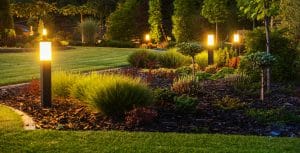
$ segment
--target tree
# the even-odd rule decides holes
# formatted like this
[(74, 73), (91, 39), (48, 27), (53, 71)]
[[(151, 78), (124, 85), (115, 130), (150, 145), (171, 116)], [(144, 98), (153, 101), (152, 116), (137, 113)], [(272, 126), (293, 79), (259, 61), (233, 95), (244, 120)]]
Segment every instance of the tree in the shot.
[(10, 5), (9, 0), (1, 0), (0, 3), (0, 31), (1, 32), (5, 31), (5, 29), (14, 29), (13, 19), (11, 13)]
[(193, 43), (183, 42), (177, 45), (178, 49), (179, 47), (179, 52), (180, 52), (184, 55), (186, 55), (192, 57), (192, 61), (193, 75), (193, 80), (195, 83), (195, 56), (202, 51), (203, 51), (203, 50), (202, 46), (196, 43)]
[(216, 39), (215, 37), (217, 44), (218, 42), (218, 23), (224, 23), (225, 21), (228, 17), (230, 13), (228, 12), (230, 12), (227, 6), (227, 0), (204, 0), (201, 13), (210, 23), (214, 23), (215, 24), (216, 32)]
[(275, 60), (275, 58), (270, 54), (266, 52), (264, 52), (258, 51), (258, 52), (250, 54), (245, 57), (245, 60), (249, 61), (255, 69), (256, 68), (260, 68), (261, 70), (261, 96), (260, 94), (261, 101), (264, 101), (264, 80), (265, 70), (269, 68)]
[[(94, 15), (96, 14), (96, 10), (95, 10), (91, 7), (89, 7), (91, 6), (86, 4), (80, 5), (79, 6), (68, 4), (70, 5), (67, 5), (63, 7), (59, 10), (60, 13), (66, 16), (74, 16), (79, 14), (80, 16), (80, 22), (82, 25), (83, 21), (83, 16), (86, 15)], [(81, 30), (81, 39), (82, 43), (85, 43), (84, 36), (84, 30)]]
[(116, 11), (112, 13), (109, 17), (107, 25), (107, 35), (108, 39), (117, 40), (130, 41), (133, 37), (141, 38), (143, 34), (147, 31), (149, 31), (148, 18), (148, 0), (126, 0), (125, 2), (120, 4), (116, 10)]
[(149, 15), (149, 19), (148, 21), (150, 25), (150, 32), (151, 38), (153, 38), (157, 43), (161, 41), (162, 37), (162, 31), (161, 29), (162, 25), (162, 21), (161, 4), (161, 0), (149, 0), (149, 11), (148, 9)]
[(31, 0), (26, 0), (28, 1), (17, 1), (11, 5), (13, 14), (17, 17), (24, 18), (34, 18), (39, 19), (49, 14), (50, 13), (55, 13), (57, 10), (55, 3), (50, 3), (40, 0), (35, 1)]
[(173, 24), (173, 28), (172, 32), (176, 40), (176, 42), (185, 42), (192, 41), (194, 40), (195, 26), (194, 28), (196, 18), (199, 16), (198, 10), (199, 2), (200, 1), (192, 0), (174, 0), (173, 5), (174, 3), (174, 12), (172, 18)]
[[(258, 21), (259, 20), (264, 20), (265, 29), (266, 33), (266, 52), (269, 53), (270, 53), (270, 19), (275, 16), (278, 15), (279, 5), (279, 0), (250, 0), (252, 1), (246, 0), (237, 0), (240, 6), (240, 10), (243, 11), (244, 14), (248, 14), (252, 17), (256, 17)], [(271, 69), (267, 68), (267, 92), (271, 91), (270, 90), (270, 70)]]
[(300, 1), (298, 0), (281, 0), (280, 5), (280, 13), (278, 19), (281, 20), (280, 28), (286, 28), (290, 31), (288, 31), (288, 35), (294, 39), (300, 39)]

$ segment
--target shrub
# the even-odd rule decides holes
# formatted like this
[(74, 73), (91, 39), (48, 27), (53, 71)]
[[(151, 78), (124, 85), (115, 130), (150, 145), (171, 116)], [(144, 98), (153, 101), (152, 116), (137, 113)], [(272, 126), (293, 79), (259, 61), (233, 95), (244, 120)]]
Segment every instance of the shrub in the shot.
[(175, 105), (177, 110), (183, 112), (190, 111), (194, 111), (196, 108), (197, 102), (197, 98), (192, 97), (188, 97), (190, 96), (183, 94), (185, 95), (182, 95), (178, 97), (177, 96), (175, 97), (174, 98)]
[(139, 126), (147, 124), (152, 123), (154, 120), (158, 115), (158, 114), (155, 110), (148, 108), (142, 107), (140, 108), (134, 108), (134, 109), (130, 111), (125, 114), (125, 124), (130, 127)]
[(191, 76), (184, 76), (180, 77), (176, 79), (174, 79), (171, 89), (173, 89), (171, 90), (178, 94), (189, 94), (193, 92), (193, 85), (194, 85), (193, 81), (193, 77)]
[(134, 48), (135, 46), (132, 42), (128, 41), (124, 41), (112, 40), (103, 40), (100, 42), (101, 43), (97, 45), (100, 47), (109, 47), (124, 48)]
[(171, 49), (166, 52), (162, 53), (161, 54), (159, 57), (159, 62), (162, 67), (171, 68), (177, 68), (183, 66), (188, 63), (189, 63), (189, 59), (188, 57), (183, 55), (175, 50), (176, 49)]
[(235, 69), (228, 67), (224, 67), (222, 68), (210, 78), (214, 79), (218, 79), (226, 77), (226, 76), (234, 73), (235, 71)]
[[(273, 81), (274, 80), (279, 82), (282, 81), (289, 81), (293, 80), (297, 77), (296, 72), (297, 74), (296, 60), (299, 56), (299, 52), (297, 52), (296, 47), (292, 40), (289, 39), (284, 37), (284, 31), (278, 30), (273, 30), (275, 31), (271, 31), (270, 37), (271, 41), (270, 48), (270, 52), (276, 59), (276, 64), (273, 65), (271, 71)], [(266, 42), (264, 29), (255, 29), (254, 31), (250, 32), (246, 35), (245, 43), (246, 51), (247, 49), (247, 54), (249, 54), (260, 51), (264, 51)], [(242, 60), (240, 68), (250, 76), (254, 76), (251, 74), (259, 74), (259, 70), (253, 69), (246, 64), (242, 64)], [(257, 80), (260, 78), (254, 78)]]
[(139, 79), (134, 79), (127, 77), (123, 76), (111, 75), (105, 75), (101, 78), (101, 82), (96, 89), (94, 94), (91, 95), (89, 102), (92, 106), (104, 114), (110, 116), (117, 115), (121, 115), (125, 112), (130, 110), (134, 107), (144, 106), (151, 103), (153, 99), (152, 98), (152, 93), (150, 89), (148, 89), (147, 85)]
[(233, 57), (229, 59), (229, 61), (228, 66), (234, 68), (238, 68), (240, 62), (240, 58), (238, 57)]
[(79, 74), (72, 73), (68, 73), (63, 71), (57, 71), (59, 72), (54, 72), (52, 75), (52, 92), (54, 96), (63, 97), (69, 97), (70, 95), (71, 89), (72, 87), (80, 77)]
[(249, 76), (239, 75), (235, 77), (234, 78), (233, 83), (233, 87), (236, 92), (240, 94), (252, 95), (253, 94), (257, 92), (260, 87), (260, 83), (256, 81), (253, 81)]
[(228, 96), (225, 96), (227, 97), (223, 97), (221, 100), (217, 100), (214, 105), (222, 109), (228, 110), (233, 109), (239, 109), (243, 107), (244, 106), (246, 105), (242, 102), (241, 102), (239, 98), (232, 98)]
[(87, 19), (85, 20), (79, 25), (82, 33), (83, 33), (84, 41), (84, 43), (87, 43), (89, 45), (93, 45), (95, 44), (95, 40), (98, 28), (98, 23), (92, 19)]
[(128, 61), (132, 66), (140, 68), (155, 68), (157, 66), (158, 62), (158, 53), (156, 53), (153, 51), (144, 50), (140, 50), (133, 53), (128, 57)]
[(179, 75), (180, 76), (186, 76), (192, 74), (192, 68), (188, 66), (182, 66), (184, 67), (180, 67), (176, 69), (175, 73)]
[(213, 74), (217, 72), (217, 65), (210, 65), (205, 68), (205, 72)]
[(172, 102), (174, 97), (177, 94), (175, 93), (169, 89), (167, 88), (158, 88), (154, 90), (154, 97), (155, 101), (159, 103), (168, 102)]
[(204, 72), (199, 72), (197, 73), (196, 74), (196, 80), (199, 81), (210, 79), (210, 78), (212, 75), (212, 74)]

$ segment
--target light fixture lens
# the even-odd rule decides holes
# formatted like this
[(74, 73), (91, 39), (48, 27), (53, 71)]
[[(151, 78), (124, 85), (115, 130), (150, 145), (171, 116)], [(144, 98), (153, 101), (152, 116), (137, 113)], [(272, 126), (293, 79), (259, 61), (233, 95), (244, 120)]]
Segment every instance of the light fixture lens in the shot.
[(145, 40), (148, 41), (150, 41), (150, 35), (148, 34), (145, 35)]
[(52, 57), (52, 49), (51, 42), (40, 42), (40, 60), (43, 61), (51, 61)]
[(47, 34), (47, 29), (43, 29), (43, 33), (42, 31), (43, 36), (46, 36)]
[(239, 34), (234, 34), (234, 42), (237, 43), (240, 41), (240, 37)]
[(213, 46), (214, 44), (214, 35), (210, 34), (209, 33), (208, 38), (207, 45), (209, 46)]

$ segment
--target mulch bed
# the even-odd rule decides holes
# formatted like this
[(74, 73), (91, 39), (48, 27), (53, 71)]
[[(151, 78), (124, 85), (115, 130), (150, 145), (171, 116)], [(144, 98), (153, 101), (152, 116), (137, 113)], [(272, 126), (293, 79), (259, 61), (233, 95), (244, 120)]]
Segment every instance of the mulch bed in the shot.
[[(67, 98), (68, 99), (53, 98), (53, 105), (51, 109), (43, 109), (40, 104), (38, 82), (34, 82), (29, 85), (7, 89), (0, 89), (0, 103), (14, 107), (31, 115), (36, 123), (37, 128), (67, 130), (115, 130), (138, 131), (182, 132), (189, 133), (213, 133), (232, 134), (255, 135), (273, 135), (275, 130), (281, 136), (300, 137), (300, 123), (276, 124), (267, 124), (261, 123), (250, 117), (245, 114), (245, 110), (251, 108), (263, 109), (278, 108), (283, 108), (287, 110), (295, 112), (299, 115), (300, 105), (300, 98), (280, 93), (279, 91), (274, 93), (270, 96), (270, 102), (263, 103), (258, 100), (258, 96), (251, 96), (241, 95), (235, 92), (230, 84), (223, 80), (205, 81), (203, 84), (203, 89), (195, 95), (199, 98), (199, 103), (196, 108), (196, 112), (181, 112), (177, 111), (174, 104), (169, 102), (161, 102), (149, 107), (149, 109), (154, 110), (158, 114), (154, 121), (147, 124), (131, 125), (127, 124), (125, 120), (110, 118), (97, 113), (90, 109), (83, 103), (75, 99)], [(163, 87), (169, 87), (175, 75), (172, 73), (165, 74), (160, 72), (158, 75), (143, 73), (135, 69), (126, 68), (105, 73), (120, 73), (129, 75), (140, 76), (148, 82), (152, 88)], [(228, 110), (216, 107), (213, 102), (226, 96), (237, 97), (247, 104), (244, 108)]]

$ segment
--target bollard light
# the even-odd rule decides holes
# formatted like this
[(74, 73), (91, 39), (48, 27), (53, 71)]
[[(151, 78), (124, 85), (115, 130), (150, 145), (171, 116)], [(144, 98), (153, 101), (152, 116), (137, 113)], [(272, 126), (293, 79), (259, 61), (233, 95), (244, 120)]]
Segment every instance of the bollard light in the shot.
[(234, 34), (233, 37), (233, 47), (238, 57), (240, 53), (240, 43), (239, 45), (240, 41), (240, 35), (238, 34)]
[(146, 42), (150, 42), (151, 38), (149, 34), (146, 34), (145, 36), (145, 40)]
[(208, 46), (214, 46), (214, 39), (215, 39), (213, 34), (209, 34), (208, 36), (207, 43)]
[(40, 41), (40, 80), (41, 98), (41, 103), (42, 107), (47, 108), (51, 107), (51, 69), (52, 51), (52, 46), (51, 42), (42, 41), (41, 43)]
[(215, 44), (213, 43), (215, 43), (215, 39), (213, 34), (209, 34), (207, 38), (208, 53), (208, 65), (210, 65), (214, 64), (214, 57), (213, 48)]
[(240, 42), (240, 38), (239, 34), (234, 34), (234, 37), (233, 42), (235, 43), (239, 43)]

